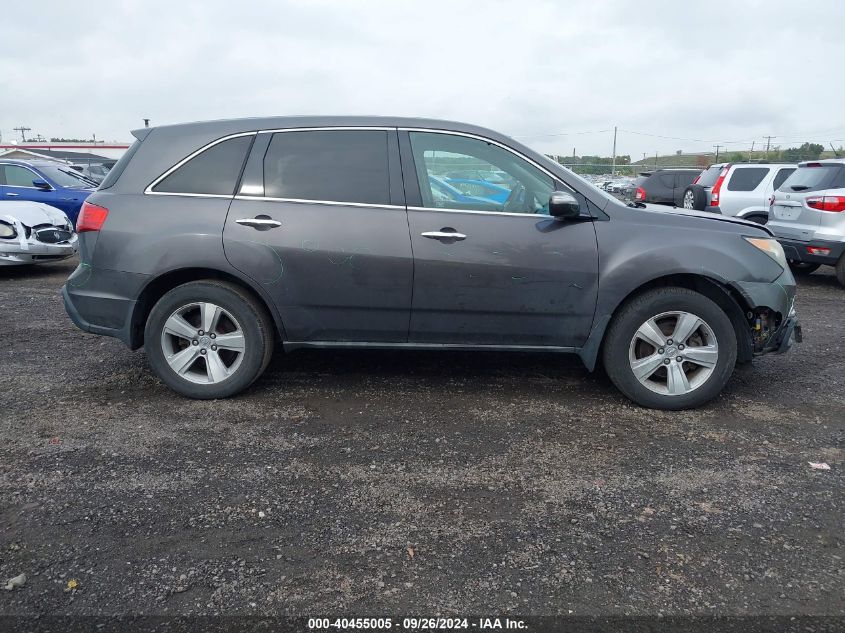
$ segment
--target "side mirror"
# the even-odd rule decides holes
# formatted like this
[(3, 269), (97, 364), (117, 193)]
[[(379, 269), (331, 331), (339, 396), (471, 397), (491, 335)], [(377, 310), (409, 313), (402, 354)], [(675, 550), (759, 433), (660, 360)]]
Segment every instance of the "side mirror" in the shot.
[(33, 179), (32, 182), (33, 186), (40, 190), (48, 191), (52, 190), (51, 185), (46, 181), (42, 179)]
[(557, 219), (564, 220), (573, 219), (580, 216), (580, 205), (576, 198), (568, 192), (558, 191), (553, 191), (550, 196), (548, 208), (549, 208), (549, 214)]

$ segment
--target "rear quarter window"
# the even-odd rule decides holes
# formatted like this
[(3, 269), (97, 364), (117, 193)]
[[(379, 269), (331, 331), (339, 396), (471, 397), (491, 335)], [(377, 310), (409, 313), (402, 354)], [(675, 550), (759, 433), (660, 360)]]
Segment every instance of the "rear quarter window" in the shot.
[(777, 173), (773, 182), (773, 189), (777, 190), (794, 171), (795, 173), (796, 168), (786, 168), (782, 169)]
[(728, 182), (727, 189), (730, 191), (753, 191), (762, 181), (769, 172), (770, 168), (755, 168), (743, 167), (735, 169)]
[(180, 166), (154, 186), (152, 191), (159, 193), (177, 193), (233, 196), (249, 148), (254, 138), (254, 133), (225, 140), (209, 147)]

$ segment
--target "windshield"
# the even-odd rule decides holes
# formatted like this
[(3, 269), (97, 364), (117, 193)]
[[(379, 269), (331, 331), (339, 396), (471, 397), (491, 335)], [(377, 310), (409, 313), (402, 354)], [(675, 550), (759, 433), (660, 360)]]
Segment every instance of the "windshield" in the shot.
[(57, 166), (51, 166), (39, 165), (38, 169), (42, 172), (56, 184), (63, 187), (76, 188), (92, 188), (97, 185), (81, 174), (75, 172), (71, 169)]

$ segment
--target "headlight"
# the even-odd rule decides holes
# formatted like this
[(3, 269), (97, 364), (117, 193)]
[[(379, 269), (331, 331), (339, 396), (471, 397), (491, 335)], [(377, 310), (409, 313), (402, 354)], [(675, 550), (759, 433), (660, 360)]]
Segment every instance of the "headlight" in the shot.
[(777, 240), (770, 238), (761, 238), (743, 237), (747, 242), (768, 255), (785, 270), (788, 266), (784, 251), (782, 247)]
[(13, 238), (17, 235), (15, 230), (13, 226), (5, 222), (0, 221), (0, 238), (5, 239)]

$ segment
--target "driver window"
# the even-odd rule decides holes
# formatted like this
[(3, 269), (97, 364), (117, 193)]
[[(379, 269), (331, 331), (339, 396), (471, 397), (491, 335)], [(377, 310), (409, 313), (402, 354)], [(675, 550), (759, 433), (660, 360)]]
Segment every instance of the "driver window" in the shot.
[(548, 214), (548, 199), (555, 186), (552, 179), (534, 166), (505, 149), (478, 139), (447, 134), (424, 132), (409, 132), (423, 206), (433, 208), (536, 214)]

